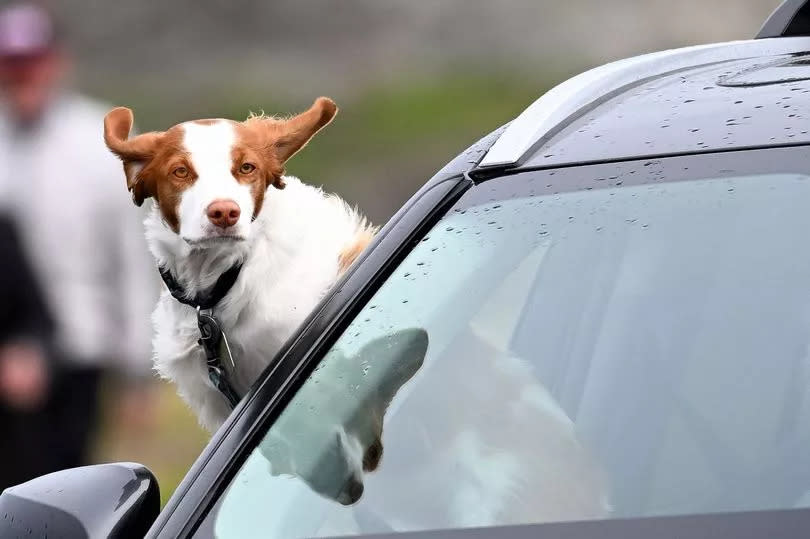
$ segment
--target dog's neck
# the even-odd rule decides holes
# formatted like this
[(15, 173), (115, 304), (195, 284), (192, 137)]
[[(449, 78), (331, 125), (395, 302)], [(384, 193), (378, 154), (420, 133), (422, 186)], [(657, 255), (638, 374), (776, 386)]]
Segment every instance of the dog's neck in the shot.
[(169, 271), (178, 283), (183, 287), (187, 294), (192, 296), (212, 288), (220, 276), (235, 265), (244, 263), (249, 251), (248, 241), (214, 244), (203, 248), (192, 246), (180, 237), (164, 222), (158, 209), (155, 205), (149, 212), (145, 221), (146, 234), (149, 246), (158, 266)]

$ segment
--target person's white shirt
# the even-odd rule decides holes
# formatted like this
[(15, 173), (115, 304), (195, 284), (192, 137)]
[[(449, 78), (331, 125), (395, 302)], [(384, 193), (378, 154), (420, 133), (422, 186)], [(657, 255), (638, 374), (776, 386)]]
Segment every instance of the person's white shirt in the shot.
[(0, 107), (0, 204), (14, 217), (58, 325), (56, 341), (68, 360), (89, 366), (120, 367), (133, 374), (147, 374), (151, 367), (151, 335), (150, 312), (157, 295), (157, 271), (145, 245), (141, 211), (131, 203), (120, 162), (109, 153), (103, 141), (103, 117), (111, 107), (72, 93), (64, 93), (50, 105), (39, 124), (21, 129)]

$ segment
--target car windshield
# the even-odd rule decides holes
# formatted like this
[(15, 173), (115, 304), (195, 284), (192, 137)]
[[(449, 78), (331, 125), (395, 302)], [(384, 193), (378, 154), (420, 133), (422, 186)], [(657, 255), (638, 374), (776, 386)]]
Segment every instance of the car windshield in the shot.
[(477, 185), (423, 238), (352, 321), (241, 468), (214, 512), (217, 537), (293, 537), (356, 534), (546, 522), (810, 507), (810, 252), (806, 244), (810, 221), (810, 177), (798, 172), (719, 173), (664, 182), (639, 162), (639, 185), (583, 170), (593, 188), (554, 193), (545, 171), (503, 178)]

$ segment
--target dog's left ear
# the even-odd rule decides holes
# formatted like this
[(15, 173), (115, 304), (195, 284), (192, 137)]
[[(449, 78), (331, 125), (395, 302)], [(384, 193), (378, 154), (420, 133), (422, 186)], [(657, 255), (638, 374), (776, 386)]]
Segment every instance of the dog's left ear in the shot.
[(326, 97), (319, 97), (308, 110), (288, 120), (281, 122), (278, 128), (278, 137), (274, 143), (276, 153), (282, 164), (303, 148), (314, 135), (324, 127), (330, 123), (337, 113), (338, 109), (334, 101)]
[(285, 186), (282, 176), (284, 172), (284, 165), (291, 157), (305, 146), (312, 137), (324, 127), (329, 124), (338, 112), (338, 108), (332, 100), (326, 97), (319, 97), (308, 110), (289, 119), (285, 120), (260, 116), (246, 120), (246, 124), (259, 130), (267, 148), (272, 149), (274, 166), (267, 179), (267, 185), (272, 185), (282, 190)]

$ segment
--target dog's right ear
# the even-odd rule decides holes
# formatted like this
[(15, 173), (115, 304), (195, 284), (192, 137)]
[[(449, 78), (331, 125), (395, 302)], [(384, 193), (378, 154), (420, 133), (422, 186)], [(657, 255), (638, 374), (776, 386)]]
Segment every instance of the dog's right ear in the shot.
[(132, 110), (124, 107), (117, 107), (109, 112), (104, 119), (104, 139), (107, 146), (112, 152), (122, 160), (128, 189), (132, 193), (133, 201), (139, 207), (146, 198), (154, 196), (155, 192), (153, 182), (140, 176), (140, 172), (156, 153), (159, 141), (164, 134), (152, 132), (139, 135), (130, 139), (129, 135), (134, 121)]

